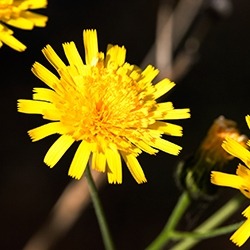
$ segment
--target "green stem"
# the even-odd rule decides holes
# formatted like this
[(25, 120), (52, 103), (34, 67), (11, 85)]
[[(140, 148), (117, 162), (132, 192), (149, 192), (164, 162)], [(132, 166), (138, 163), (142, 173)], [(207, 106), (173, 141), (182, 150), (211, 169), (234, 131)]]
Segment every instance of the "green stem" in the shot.
[(193, 238), (201, 240), (218, 236), (233, 232), (234, 231), (241, 226), (243, 222), (238, 222), (233, 224), (218, 228), (218, 229), (207, 231), (206, 233), (198, 232), (190, 232), (174, 231), (172, 235), (172, 239), (177, 240), (182, 240), (185, 238)]
[(167, 223), (160, 234), (157, 237), (146, 249), (147, 250), (157, 250), (161, 249), (168, 243), (171, 238), (172, 233), (174, 229), (178, 223), (184, 213), (188, 207), (190, 203), (190, 199), (188, 194), (185, 192), (183, 192), (178, 201), (174, 209), (167, 222)]
[[(237, 195), (230, 200), (222, 207), (215, 213), (199, 226), (194, 230), (194, 232), (201, 233), (206, 233), (211, 230), (215, 228), (221, 224), (225, 221), (235, 212), (239, 209), (242, 203), (243, 199), (242, 195), (240, 196)], [(190, 238), (188, 239), (182, 240), (182, 241), (170, 249), (172, 250), (188, 250), (201, 241), (201, 239)]]
[(88, 184), (91, 196), (95, 210), (97, 218), (102, 236), (105, 247), (106, 250), (113, 250), (114, 248), (113, 242), (111, 236), (107, 223), (104, 213), (103, 208), (98, 195), (98, 191), (95, 184), (91, 174), (89, 166), (87, 166), (85, 173), (85, 174)]

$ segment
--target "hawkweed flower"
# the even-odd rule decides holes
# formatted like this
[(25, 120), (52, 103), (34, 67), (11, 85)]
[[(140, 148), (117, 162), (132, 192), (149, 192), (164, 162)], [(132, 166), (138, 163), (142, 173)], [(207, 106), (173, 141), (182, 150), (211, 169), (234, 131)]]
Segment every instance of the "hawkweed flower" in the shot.
[(32, 12), (29, 10), (44, 8), (47, 6), (47, 0), (0, 0), (0, 47), (5, 44), (14, 49), (21, 52), (25, 50), (27, 47), (13, 36), (13, 31), (8, 27), (11, 26), (17, 28), (26, 30), (30, 30), (34, 28), (34, 26), (41, 27), (45, 26), (48, 18), (46, 16)]
[(210, 183), (210, 174), (212, 170), (221, 170), (228, 162), (234, 158), (234, 157), (224, 150), (221, 146), (226, 137), (232, 138), (236, 140), (240, 143), (244, 143), (246, 140), (246, 136), (239, 133), (236, 122), (225, 118), (224, 116), (221, 116), (214, 120), (214, 121), (200, 145), (194, 154), (185, 161), (181, 161), (178, 165), (176, 174), (177, 180), (178, 185), (189, 192), (190, 196), (194, 199), (212, 199), (216, 191), (215, 186)]
[[(245, 165), (239, 164), (236, 173), (236, 175), (232, 174), (222, 173), (223, 172), (212, 171), (211, 178), (211, 182), (216, 185), (230, 187), (238, 189), (248, 198), (250, 198), (250, 151), (245, 147), (250, 145), (250, 140), (247, 141), (246, 145), (243, 145), (232, 138), (226, 138), (222, 145), (225, 151), (226, 151), (231, 155), (240, 159)], [(229, 238), (238, 246), (242, 246), (250, 236), (250, 205), (242, 213), (247, 219), (234, 234)], [(250, 116), (249, 115), (245, 118), (249, 128), (250, 128)]]
[(42, 51), (46, 58), (56, 70), (59, 77), (54, 74), (37, 62), (33, 65), (32, 72), (50, 88), (34, 88), (33, 100), (18, 100), (18, 111), (30, 114), (41, 114), (43, 118), (52, 121), (28, 132), (34, 142), (53, 134), (61, 134), (58, 140), (50, 147), (43, 161), (50, 167), (54, 167), (69, 147), (76, 141), (80, 142), (69, 169), (69, 175), (77, 179), (81, 178), (89, 159), (92, 168), (98, 171), (107, 173), (109, 183), (122, 183), (122, 157), (133, 176), (138, 183), (147, 182), (142, 169), (136, 157), (143, 151), (154, 155), (160, 150), (175, 155), (179, 153), (181, 147), (162, 138), (163, 134), (178, 136), (182, 136), (182, 127), (162, 120), (182, 119), (190, 117), (189, 109), (174, 109), (173, 104), (169, 102), (157, 103), (157, 99), (170, 90), (175, 84), (168, 79), (164, 79), (156, 84), (152, 84), (152, 80), (156, 77), (159, 71), (150, 65), (144, 70), (125, 62), (126, 51), (124, 47), (109, 45), (106, 54), (98, 51), (98, 43), (96, 30), (84, 30), (83, 35), (85, 50), (85, 65), (80, 56), (74, 42), (64, 43), (63, 48), (68, 61), (68, 66), (63, 62), (49, 44)]

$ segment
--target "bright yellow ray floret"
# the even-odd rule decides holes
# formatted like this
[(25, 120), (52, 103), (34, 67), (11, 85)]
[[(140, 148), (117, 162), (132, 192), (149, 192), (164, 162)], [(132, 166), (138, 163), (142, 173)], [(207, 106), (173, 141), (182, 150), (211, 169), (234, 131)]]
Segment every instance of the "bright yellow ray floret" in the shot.
[[(218, 172), (216, 171), (212, 171), (211, 178), (211, 183), (221, 186), (225, 186), (234, 188), (238, 189), (248, 198), (250, 198), (250, 153), (248, 149), (241, 144), (235, 140), (231, 138), (226, 138), (222, 145), (222, 146), (227, 152), (233, 156), (238, 158), (247, 165), (245, 166), (239, 163), (236, 173), (236, 175)], [(234, 234), (229, 238), (238, 246), (242, 246), (247, 240), (250, 236), (250, 206), (242, 213), (247, 219)], [(250, 115), (246, 115), (246, 121), (248, 126), (250, 129)], [(247, 144), (249, 147), (249, 140)]]
[(169, 102), (157, 103), (157, 99), (173, 88), (175, 84), (168, 79), (164, 79), (156, 84), (151, 83), (159, 71), (150, 65), (144, 70), (125, 62), (126, 52), (124, 47), (109, 45), (107, 49), (106, 55), (98, 50), (97, 30), (84, 30), (83, 36), (85, 51), (85, 64), (78, 52), (74, 42), (64, 43), (63, 47), (68, 63), (64, 63), (56, 53), (51, 46), (47, 45), (42, 51), (46, 58), (58, 73), (56, 75), (37, 62), (33, 65), (32, 72), (50, 88), (34, 88), (33, 100), (18, 100), (18, 111), (29, 114), (39, 114), (51, 122), (33, 129), (28, 132), (34, 142), (53, 134), (60, 134), (60, 136), (50, 148), (45, 156), (44, 161), (49, 167), (54, 167), (64, 154), (74, 142), (78, 141), (79, 145), (69, 169), (69, 175), (77, 179), (81, 178), (89, 161), (92, 168), (98, 171), (107, 173), (109, 183), (122, 183), (122, 158), (134, 178), (139, 184), (147, 181), (137, 158), (142, 151), (155, 155), (159, 150), (175, 155), (180, 152), (181, 147), (162, 138), (163, 134), (174, 136), (182, 136), (182, 127), (163, 120), (184, 119), (190, 117), (189, 109), (174, 109), (173, 104)]
[(223, 143), (222, 146), (227, 152), (233, 156), (238, 158), (242, 160), (247, 166), (249, 169), (250, 167), (250, 151), (247, 149), (242, 145), (238, 142), (233, 139), (228, 137)]
[(240, 247), (241, 246), (247, 241), (250, 236), (250, 231), (249, 233), (250, 225), (250, 206), (248, 206), (242, 213), (247, 219), (240, 227), (230, 238), (236, 245)]
[(221, 186), (231, 187), (237, 189), (239, 189), (246, 197), (250, 198), (250, 170), (243, 165), (239, 164), (238, 168), (236, 172), (236, 175), (232, 174), (229, 174), (216, 171), (212, 171), (211, 178), (211, 182), (214, 184)]
[(34, 28), (35, 26), (40, 27), (44, 27), (46, 24), (48, 18), (43, 15), (31, 12), (30, 10), (44, 8), (47, 6), (47, 0), (1, 0), (0, 3), (0, 47), (5, 44), (14, 49), (21, 52), (25, 50), (26, 46), (19, 41), (13, 36), (13, 31), (7, 27), (12, 26), (19, 29), (30, 30)]

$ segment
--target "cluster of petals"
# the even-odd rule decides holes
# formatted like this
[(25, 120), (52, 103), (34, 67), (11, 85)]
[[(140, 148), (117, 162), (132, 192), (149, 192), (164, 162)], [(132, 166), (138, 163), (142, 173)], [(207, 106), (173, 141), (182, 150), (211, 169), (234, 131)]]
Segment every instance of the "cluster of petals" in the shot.
[(107, 173), (109, 183), (122, 183), (122, 162), (124, 161), (135, 180), (139, 183), (147, 182), (144, 173), (137, 159), (138, 155), (143, 151), (154, 155), (160, 150), (175, 155), (180, 152), (181, 147), (162, 138), (163, 134), (174, 136), (182, 136), (182, 126), (163, 121), (166, 120), (190, 118), (189, 108), (174, 109), (173, 104), (169, 102), (157, 103), (157, 99), (170, 90), (175, 84), (168, 79), (164, 79), (153, 85), (152, 80), (158, 75), (158, 70), (150, 65), (143, 70), (136, 66), (125, 62), (126, 51), (124, 46), (108, 45), (106, 55), (98, 50), (97, 30), (84, 30), (83, 36), (85, 51), (85, 64), (83, 61), (74, 42), (64, 43), (63, 49), (69, 64), (63, 62), (49, 44), (42, 51), (46, 58), (55, 69), (58, 76), (36, 61), (32, 69), (35, 75), (50, 88), (34, 88), (33, 100), (18, 100), (18, 111), (30, 114), (39, 114), (51, 122), (31, 130), (28, 132), (33, 141), (37, 141), (53, 134), (61, 134), (50, 148), (45, 156), (44, 161), (49, 167), (54, 167), (71, 145), (75, 142), (79, 144), (69, 169), (69, 175), (77, 179), (81, 178), (88, 162), (94, 170)]
[(17, 51), (23, 51), (27, 48), (25, 45), (13, 36), (14, 31), (10, 29), (10, 26), (21, 29), (28, 30), (32, 30), (35, 26), (40, 27), (44, 27), (46, 24), (48, 18), (46, 16), (32, 12), (31, 10), (43, 8), (47, 7), (47, 0), (1, 0), (0, 3), (0, 47), (5, 44)]
[[(239, 158), (244, 164), (239, 164), (235, 175), (231, 174), (214, 171), (212, 171), (211, 178), (211, 182), (216, 185), (230, 187), (240, 190), (247, 198), (250, 198), (250, 151), (245, 147), (250, 146), (250, 140), (247, 141), (246, 145), (243, 145), (234, 139), (232, 138), (228, 138), (223, 142), (222, 146), (228, 153), (235, 157)], [(243, 211), (243, 216), (247, 218), (246, 220), (239, 228), (230, 238), (237, 246), (242, 246), (247, 240), (250, 236), (250, 206)], [(246, 117), (246, 121), (250, 130), (250, 117), (248, 114)]]

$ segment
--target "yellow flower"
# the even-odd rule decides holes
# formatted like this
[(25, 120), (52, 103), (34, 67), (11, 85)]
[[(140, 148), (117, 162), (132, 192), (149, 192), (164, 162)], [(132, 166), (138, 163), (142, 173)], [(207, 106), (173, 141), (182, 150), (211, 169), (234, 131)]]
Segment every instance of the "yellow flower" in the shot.
[(40, 27), (44, 27), (48, 18), (45, 16), (31, 12), (30, 9), (34, 9), (45, 8), (47, 5), (47, 0), (0, 0), (0, 47), (2, 47), (3, 43), (18, 51), (24, 51), (26, 48), (26, 46), (16, 39), (13, 35), (13, 31), (6, 26), (11, 26), (22, 29), (29, 30), (33, 29), (35, 26)]
[(143, 151), (155, 155), (159, 149), (170, 154), (177, 155), (181, 149), (181, 147), (161, 138), (162, 134), (181, 136), (183, 131), (181, 126), (161, 121), (169, 119), (182, 119), (190, 117), (189, 109), (174, 109), (171, 102), (156, 103), (156, 100), (171, 89), (175, 84), (168, 79), (164, 79), (156, 84), (152, 84), (152, 80), (156, 77), (159, 71), (150, 65), (144, 70), (125, 62), (126, 51), (124, 47), (109, 45), (106, 54), (98, 51), (97, 30), (84, 30), (83, 35), (85, 50), (85, 58), (86, 64), (84, 64), (78, 52), (74, 42), (64, 43), (63, 48), (68, 61), (68, 66), (60, 59), (51, 46), (47, 45), (42, 51), (46, 58), (57, 71), (59, 78), (42, 65), (36, 62), (33, 66), (32, 70), (35, 75), (51, 88), (34, 88), (33, 100), (18, 100), (18, 111), (30, 114), (41, 114), (44, 119), (51, 120), (51, 122), (28, 132), (34, 142), (47, 136), (57, 133), (61, 135), (48, 151), (44, 159), (45, 164), (53, 168), (69, 147), (76, 141), (80, 143), (69, 169), (69, 175), (77, 179), (81, 178), (89, 160), (92, 168), (98, 171), (107, 173), (109, 183), (122, 183), (122, 157), (133, 176), (139, 184), (147, 181), (136, 157)]
[[(234, 188), (238, 189), (248, 198), (250, 198), (250, 151), (243, 145), (237, 141), (229, 137), (223, 142), (222, 146), (228, 153), (235, 157), (239, 158), (246, 165), (239, 164), (236, 173), (236, 175), (218, 172), (216, 171), (212, 171), (211, 178), (211, 183), (221, 186), (225, 186)], [(238, 246), (242, 246), (245, 242), (250, 236), (250, 206), (242, 213), (247, 219), (236, 232), (232, 235), (230, 239)], [(249, 115), (245, 118), (249, 128), (250, 128), (250, 116)], [(247, 146), (250, 146), (250, 140), (247, 141)]]

